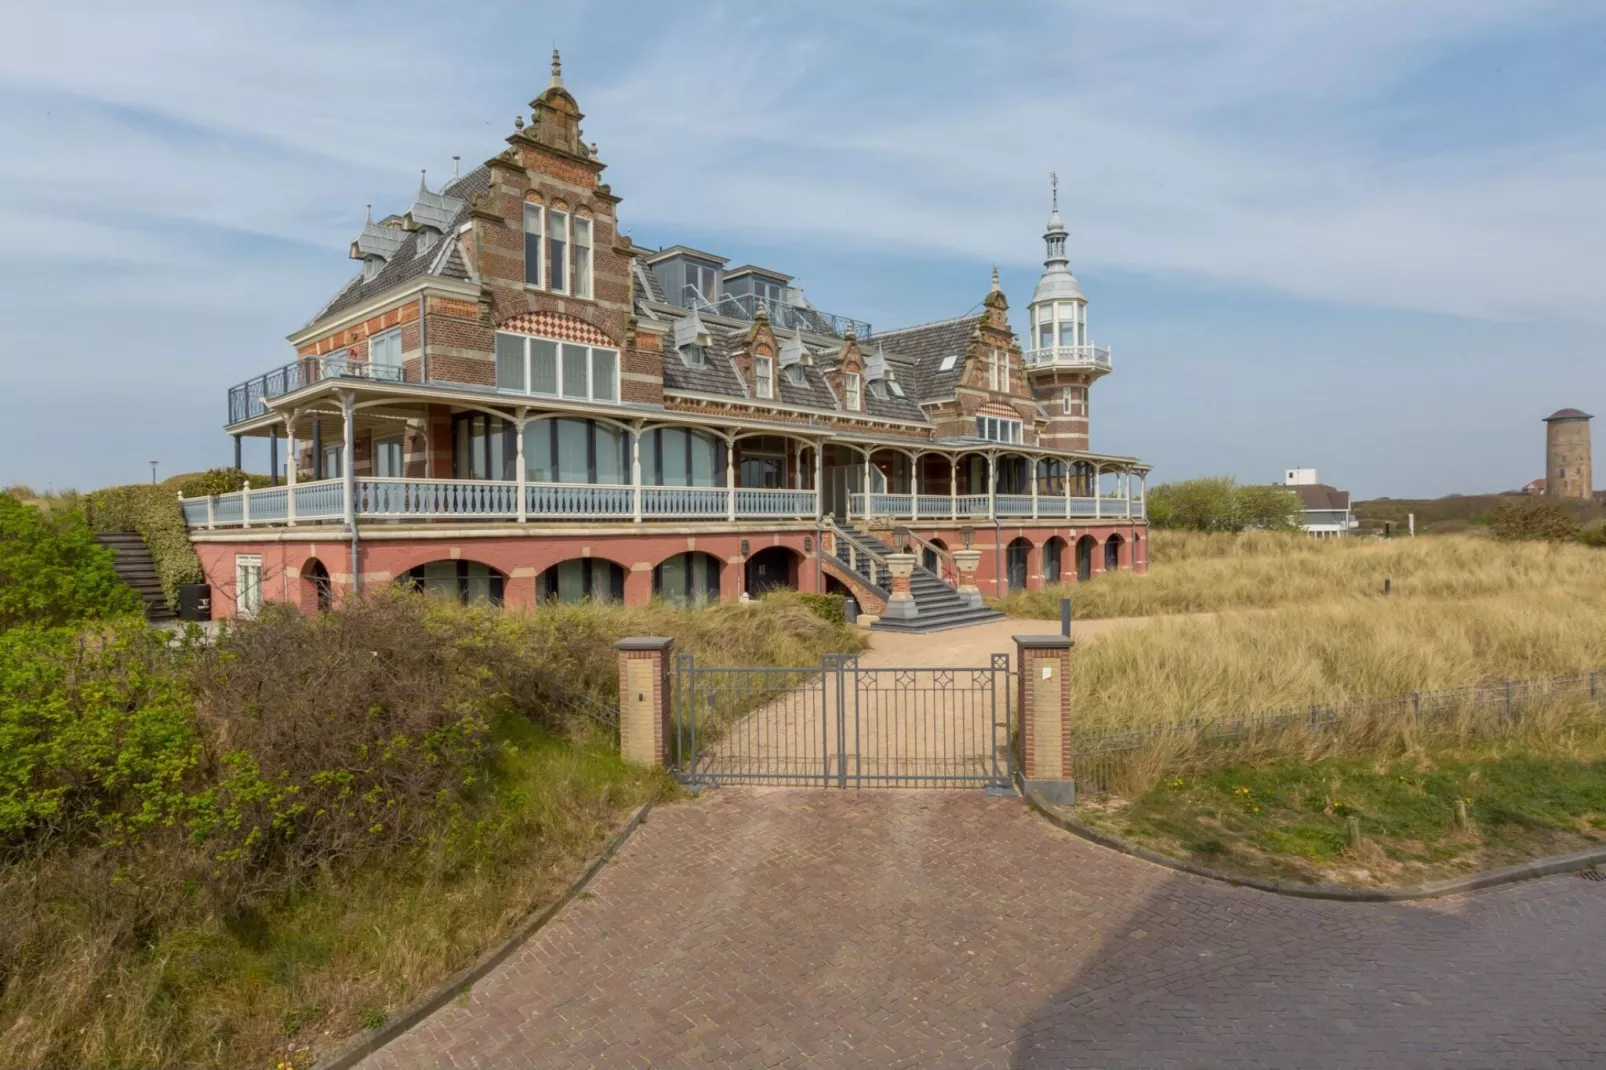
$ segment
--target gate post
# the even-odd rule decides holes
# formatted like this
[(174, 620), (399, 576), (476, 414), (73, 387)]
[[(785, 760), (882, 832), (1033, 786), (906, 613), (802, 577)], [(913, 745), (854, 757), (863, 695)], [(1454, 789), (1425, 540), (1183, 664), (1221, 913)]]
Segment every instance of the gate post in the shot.
[(888, 600), (883, 610), (882, 617), (889, 620), (910, 620), (917, 617), (918, 609), (911, 592), (911, 578), (916, 559), (915, 555), (907, 553), (886, 554), (890, 590)]
[(1015, 635), (1019, 670), (1018, 706), (1020, 714), (1022, 776), (1027, 789), (1051, 804), (1072, 805), (1075, 799), (1075, 782), (1072, 778), (1072, 735), (1070, 721), (1070, 654), (1073, 640), (1063, 635)]
[(981, 556), (981, 550), (964, 549), (950, 551), (958, 573), (957, 592), (962, 599), (974, 607), (980, 607), (983, 603), (981, 594), (976, 584), (976, 575)]
[(625, 762), (640, 765), (668, 766), (672, 738), (669, 666), (674, 640), (669, 637), (634, 637), (620, 640), (615, 646), (619, 653), (620, 733), (620, 753)]

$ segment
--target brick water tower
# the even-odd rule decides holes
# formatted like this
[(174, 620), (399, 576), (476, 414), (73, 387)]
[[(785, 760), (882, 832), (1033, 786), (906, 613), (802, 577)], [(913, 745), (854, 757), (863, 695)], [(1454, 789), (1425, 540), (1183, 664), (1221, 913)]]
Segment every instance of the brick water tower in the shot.
[(1575, 408), (1564, 408), (1547, 417), (1545, 495), (1549, 501), (1591, 501), (1593, 497), (1589, 422), (1593, 417)]

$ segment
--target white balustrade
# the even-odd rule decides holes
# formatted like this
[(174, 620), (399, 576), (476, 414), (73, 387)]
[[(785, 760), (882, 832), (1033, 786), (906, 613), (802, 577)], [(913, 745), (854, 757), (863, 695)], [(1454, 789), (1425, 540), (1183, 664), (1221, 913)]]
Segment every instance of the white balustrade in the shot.
[(517, 483), (503, 481), (407, 479), (403, 478), (364, 478), (355, 480), (358, 516), (394, 518), (437, 517), (492, 518), (515, 516), (517, 512)]
[(630, 518), (633, 514), (633, 488), (626, 485), (560, 484), (541, 483), (527, 485), (527, 515), (534, 517), (565, 519), (610, 518)]
[(739, 517), (787, 517), (798, 518), (813, 517), (815, 512), (815, 491), (766, 488), (736, 488), (736, 512)]
[(326, 520), (340, 520), (344, 518), (344, 484), (342, 479), (328, 479), (298, 484), (293, 488), (296, 520), (301, 521)]
[(650, 486), (642, 488), (642, 511), (645, 517), (724, 517), (727, 507), (727, 493), (725, 488), (675, 487)]
[(212, 521), (215, 526), (228, 526), (239, 525), (244, 522), (244, 509), (243, 492), (238, 491), (215, 496), (213, 504), (213, 516)]

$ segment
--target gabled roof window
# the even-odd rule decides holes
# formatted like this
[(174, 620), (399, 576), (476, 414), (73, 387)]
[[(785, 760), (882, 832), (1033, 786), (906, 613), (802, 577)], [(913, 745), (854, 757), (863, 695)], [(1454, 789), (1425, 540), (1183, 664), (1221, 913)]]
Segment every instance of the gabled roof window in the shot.
[(689, 343), (683, 346), (679, 347), (677, 351), (683, 363), (689, 367), (702, 367), (706, 365), (706, 348), (701, 345)]
[(947, 372), (953, 370), (958, 360), (958, 354), (953, 354), (943, 358), (939, 367), (939, 371)]
[(906, 397), (900, 382), (890, 379), (886, 381), (887, 387), (892, 394), (897, 397), (902, 398)]
[(807, 385), (806, 373), (802, 364), (794, 364), (782, 368), (788, 382), (796, 386), (802, 387)]

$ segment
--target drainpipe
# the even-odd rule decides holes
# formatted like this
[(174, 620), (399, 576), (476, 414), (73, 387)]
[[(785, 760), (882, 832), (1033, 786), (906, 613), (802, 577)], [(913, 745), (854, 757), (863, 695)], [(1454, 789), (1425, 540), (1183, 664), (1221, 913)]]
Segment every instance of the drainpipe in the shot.
[(994, 519), (995, 529), (995, 596), (1001, 597), (1003, 593), (1002, 584), (1003, 580), (1002, 573), (1003, 550), (1001, 543), (1001, 523), (995, 515)]
[(354, 395), (349, 390), (342, 393), (342, 406), (344, 430), (342, 469), (346, 519), (350, 529), (351, 589), (354, 595), (360, 594), (359, 563), (359, 537), (356, 516), (354, 486)]

